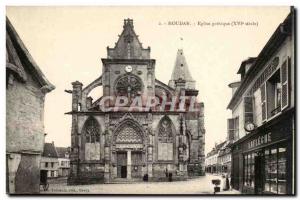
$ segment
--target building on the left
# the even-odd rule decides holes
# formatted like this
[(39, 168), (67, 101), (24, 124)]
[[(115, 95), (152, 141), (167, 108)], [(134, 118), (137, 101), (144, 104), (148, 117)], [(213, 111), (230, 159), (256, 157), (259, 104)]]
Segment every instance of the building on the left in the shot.
[(43, 172), (41, 171), (46, 171), (48, 179), (49, 178), (57, 178), (59, 174), (59, 154), (56, 147), (55, 148), (54, 142), (50, 143), (46, 143), (44, 144), (44, 148), (41, 159), (40, 165), (41, 175)]
[(32, 57), (7, 17), (6, 19), (6, 187), (7, 193), (12, 194), (39, 193), (40, 175), (40, 162), (43, 149), (45, 133), (44, 130), (44, 107), (45, 95), (55, 88), (47, 79)]

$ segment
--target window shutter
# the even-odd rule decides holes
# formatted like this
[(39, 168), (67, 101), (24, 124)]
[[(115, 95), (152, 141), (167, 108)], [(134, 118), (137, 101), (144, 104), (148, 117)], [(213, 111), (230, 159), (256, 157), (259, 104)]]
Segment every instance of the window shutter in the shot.
[(281, 67), (281, 81), (282, 89), (281, 96), (282, 94), (281, 101), (281, 110), (285, 109), (289, 104), (289, 74), (290, 62), (291, 62), (289, 57), (287, 60), (285, 60)]
[(239, 139), (239, 116), (237, 116), (234, 120), (234, 128), (235, 126), (234, 130), (235, 134), (234, 139)]
[(266, 85), (265, 83), (260, 87), (261, 95), (261, 99), (262, 113), (261, 112), (262, 116), (262, 121), (263, 123), (266, 119), (267, 109), (266, 105), (267, 107), (266, 102)]
[(228, 140), (234, 140), (235, 128), (235, 119), (233, 118), (231, 118), (227, 120), (227, 124), (228, 136)]
[(245, 123), (249, 122), (253, 122), (253, 104), (252, 97), (248, 96), (247, 96), (245, 97), (244, 98), (244, 121)]

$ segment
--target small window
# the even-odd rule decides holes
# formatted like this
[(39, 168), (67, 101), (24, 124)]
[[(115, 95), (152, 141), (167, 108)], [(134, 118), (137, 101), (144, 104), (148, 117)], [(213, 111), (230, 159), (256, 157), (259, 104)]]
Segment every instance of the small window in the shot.
[(48, 162), (45, 162), (45, 167), (48, 167)]
[(281, 111), (281, 93), (282, 89), (280, 79), (280, 69), (276, 71), (273, 76), (271, 76), (269, 80), (267, 82), (267, 116), (270, 117), (274, 116), (275, 115)]
[(53, 169), (54, 165), (54, 162), (51, 162), (51, 166)]

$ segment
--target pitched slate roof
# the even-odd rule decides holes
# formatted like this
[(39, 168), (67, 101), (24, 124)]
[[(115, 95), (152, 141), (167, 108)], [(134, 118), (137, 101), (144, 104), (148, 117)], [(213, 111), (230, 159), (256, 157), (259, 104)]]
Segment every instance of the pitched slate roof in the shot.
[(215, 145), (215, 146), (208, 154), (207, 152), (207, 157), (217, 154), (219, 151), (220, 149), (221, 151), (221, 149), (227, 142), (228, 141), (223, 141), (225, 142), (221, 142), (220, 144)]
[(58, 158), (58, 152), (56, 150), (54, 143), (45, 143), (44, 146), (44, 148), (42, 156), (45, 157)]
[(292, 34), (294, 34), (295, 28), (293, 28), (294, 24), (295, 16), (294, 12), (295, 12), (293, 7), (291, 7), (291, 11), (282, 23), (279, 24), (279, 25), (268, 41), (259, 53), (244, 79), (241, 83), (232, 97), (227, 107), (227, 109), (233, 109), (234, 107), (243, 95), (243, 94), (248, 88), (251, 82), (256, 77), (259, 72), (263, 67), (269, 60), (272, 55), (277, 51), (280, 46), (285, 40), (286, 38)]
[(183, 49), (178, 49), (175, 63), (169, 84), (169, 86), (175, 88), (175, 81), (180, 80), (184, 80), (186, 83), (186, 89), (194, 89), (195, 80), (192, 77), (187, 64), (186, 59), (183, 52)]
[(54, 89), (55, 89), (55, 86), (50, 83), (45, 76), (32, 57), (27, 49), (16, 31), (11, 23), (7, 17), (6, 19), (6, 53), (7, 51), (6, 60), (6, 66), (7, 70), (10, 70), (14, 72), (21, 81), (26, 82), (27, 79), (25, 71), (28, 71), (40, 83), (41, 87), (41, 89), (45, 92), (49, 92)]
[(70, 153), (70, 148), (68, 147), (56, 147), (56, 148), (58, 155), (59, 158), (65, 158), (65, 155)]

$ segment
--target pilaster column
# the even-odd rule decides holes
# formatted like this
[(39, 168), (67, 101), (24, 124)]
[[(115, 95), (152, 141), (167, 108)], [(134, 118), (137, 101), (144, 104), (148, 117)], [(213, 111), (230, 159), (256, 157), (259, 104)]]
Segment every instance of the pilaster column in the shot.
[(131, 150), (128, 150), (127, 153), (127, 179), (131, 179)]

